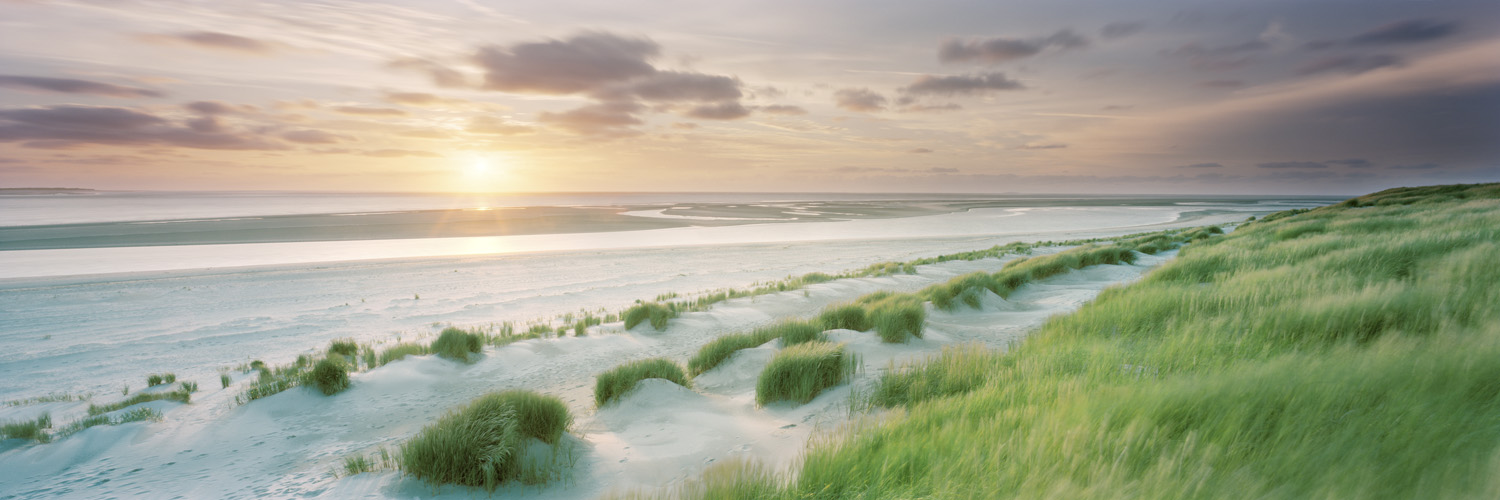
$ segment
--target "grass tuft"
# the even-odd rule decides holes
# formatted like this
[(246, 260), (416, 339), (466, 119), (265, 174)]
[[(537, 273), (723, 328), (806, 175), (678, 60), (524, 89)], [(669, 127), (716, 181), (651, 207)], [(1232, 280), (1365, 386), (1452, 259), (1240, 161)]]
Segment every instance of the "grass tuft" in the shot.
[(347, 389), (350, 384), (347, 365), (339, 358), (326, 358), (317, 362), (311, 372), (313, 384), (325, 395), (332, 395)]
[(529, 436), (556, 444), (571, 421), (564, 404), (556, 398), (523, 391), (507, 391), (481, 396), (462, 408), (451, 412), (425, 428), (401, 447), (402, 467), (407, 474), (432, 483), (445, 483), (479, 487), (492, 491), (503, 482), (522, 479), (536, 474), (527, 474), (523, 459), (523, 439)]
[(139, 393), (124, 400), (104, 405), (90, 404), (86, 412), (91, 416), (96, 416), (115, 411), (139, 404), (153, 401), (164, 400), (176, 401), (184, 404), (191, 403), (191, 393), (183, 390), (169, 392), (145, 393)]
[(357, 343), (351, 339), (339, 339), (331, 342), (327, 352), (328, 356), (345, 356), (352, 357), (358, 355), (359, 347)]
[(927, 311), (918, 297), (908, 295), (888, 298), (872, 305), (869, 315), (873, 326), (883, 341), (889, 343), (902, 343), (913, 337), (921, 338)]
[(783, 347), (813, 341), (826, 340), (823, 330), (819, 325), (812, 322), (800, 320), (785, 320), (769, 326), (755, 329), (751, 332), (722, 336), (704, 345), (688, 363), (689, 373), (694, 376), (709, 371), (727, 359), (738, 350), (757, 347), (780, 337)]
[(691, 383), (681, 367), (677, 363), (665, 358), (652, 358), (628, 362), (598, 375), (594, 392), (596, 406), (601, 407), (627, 393), (641, 380), (652, 378), (661, 378), (685, 387), (691, 387)]
[(441, 331), (440, 335), (431, 344), (430, 351), (446, 358), (467, 362), (471, 353), (478, 353), (482, 351), (484, 338), (479, 334), (454, 327), (448, 327)]
[(660, 331), (667, 329), (669, 319), (677, 317), (677, 311), (668, 304), (653, 302), (646, 302), (637, 304), (627, 309), (623, 315), (624, 327), (629, 330), (644, 322), (649, 322), (653, 329)]
[(425, 355), (430, 353), (428, 346), (414, 343), (401, 343), (380, 352), (376, 366), (382, 366), (395, 361), (401, 360), (408, 356), (418, 356)]
[(858, 331), (865, 331), (871, 328), (865, 307), (859, 304), (839, 304), (829, 306), (819, 315), (818, 319), (824, 330), (843, 329)]
[(15, 422), (6, 422), (0, 425), (0, 438), (30, 440), (42, 443), (50, 442), (51, 436), (46, 430), (52, 428), (52, 421), (49, 413), (44, 413), (34, 420)]
[(846, 352), (845, 345), (814, 341), (785, 348), (778, 352), (761, 374), (757, 382), (756, 400), (758, 405), (783, 400), (791, 400), (801, 404), (809, 402), (823, 390), (841, 384), (855, 369), (858, 363), (854, 356)]

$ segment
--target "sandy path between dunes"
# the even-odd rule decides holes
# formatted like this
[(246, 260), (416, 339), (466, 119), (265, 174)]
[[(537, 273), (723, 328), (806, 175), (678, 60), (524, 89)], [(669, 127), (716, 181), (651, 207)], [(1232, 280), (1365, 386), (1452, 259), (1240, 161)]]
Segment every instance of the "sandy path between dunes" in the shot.
[[(920, 266), (918, 274), (828, 282), (796, 291), (726, 302), (707, 312), (686, 314), (661, 333), (640, 326), (637, 331), (521, 342), (489, 351), (478, 362), (466, 365), (431, 356), (408, 359), (353, 376), (354, 387), (330, 398), (299, 388), (236, 408), (229, 403), (244, 381), (226, 390), (205, 382), (191, 405), (151, 403), (165, 412), (165, 421), (94, 428), (46, 446), (7, 444), (0, 451), (0, 498), (213, 498), (310, 497), (333, 498), (490, 497), (484, 490), (433, 486), (387, 471), (334, 479), (345, 456), (398, 445), (447, 410), (484, 393), (509, 388), (526, 388), (561, 396), (575, 412), (576, 465), (567, 480), (539, 488), (511, 486), (496, 492), (499, 497), (592, 498), (609, 491), (664, 486), (695, 476), (709, 464), (740, 455), (781, 467), (792, 464), (814, 432), (846, 422), (849, 391), (870, 385), (887, 366), (937, 353), (943, 345), (975, 341), (1002, 348), (1051, 315), (1074, 310), (1106, 287), (1133, 280), (1171, 255), (1143, 256), (1135, 265), (1095, 266), (1023, 286), (1007, 301), (991, 295), (981, 310), (930, 311), (925, 338), (898, 345), (881, 344), (873, 333), (834, 331), (829, 335), (862, 356), (864, 367), (854, 382), (828, 391), (806, 405), (776, 404), (755, 408), (753, 382), (776, 348), (775, 343), (739, 352), (718, 368), (700, 376), (693, 391), (658, 381), (647, 381), (616, 404), (595, 412), (591, 393), (594, 375), (629, 360), (663, 355), (684, 362), (703, 344), (719, 335), (749, 329), (784, 317), (813, 315), (827, 304), (846, 301), (876, 290), (912, 291), (971, 271), (997, 271), (1009, 258)], [(73, 402), (34, 406), (66, 414)], [(602, 329), (619, 331), (618, 323)]]

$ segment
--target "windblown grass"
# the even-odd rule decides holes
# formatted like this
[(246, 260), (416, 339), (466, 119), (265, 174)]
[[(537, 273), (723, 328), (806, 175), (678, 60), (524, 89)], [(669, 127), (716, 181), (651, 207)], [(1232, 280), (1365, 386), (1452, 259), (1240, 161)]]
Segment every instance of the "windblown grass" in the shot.
[(819, 315), (818, 319), (824, 330), (845, 329), (857, 331), (866, 331), (872, 327), (864, 306), (857, 304), (839, 304), (829, 306)]
[(35, 419), (26, 421), (0, 423), (0, 438), (7, 439), (19, 439), (30, 440), (42, 443), (50, 442), (52, 436), (46, 431), (52, 427), (52, 422), (50, 414), (44, 413)]
[(926, 312), (921, 300), (915, 296), (904, 295), (890, 297), (870, 305), (870, 322), (884, 343), (901, 343), (912, 337), (922, 338)]
[(508, 391), (488, 394), (476, 399), (461, 409), (451, 412), (425, 428), (401, 447), (402, 469), (407, 474), (432, 483), (445, 483), (482, 487), (492, 491), (503, 482), (520, 479), (528, 475), (523, 457), (525, 437), (532, 437), (555, 444), (572, 421), (564, 404), (555, 398), (522, 391)]
[(103, 425), (118, 425), (135, 422), (146, 421), (159, 421), (163, 418), (160, 412), (152, 408), (142, 407), (122, 412), (116, 415), (94, 415), (72, 422), (58, 430), (56, 438), (61, 439), (93, 427)]
[(316, 388), (320, 390), (324, 395), (332, 395), (347, 389), (350, 384), (347, 365), (339, 358), (325, 358), (316, 363), (311, 373), (312, 380)]
[(757, 347), (778, 338), (782, 339), (782, 346), (788, 346), (807, 342), (826, 340), (821, 327), (811, 322), (798, 320), (785, 320), (769, 326), (760, 328), (747, 333), (724, 335), (704, 345), (688, 363), (688, 371), (693, 376), (709, 371), (721, 363), (739, 350)]
[[(968, 347), (947, 350), (939, 358), (883, 376), (873, 395), (875, 403), (902, 409), (812, 447), (791, 482), (764, 498), (948, 498), (974, 495), (1010, 498), (1492, 498), (1500, 487), (1500, 362), (1500, 222), (1500, 184), (1388, 190), (1331, 207), (1266, 217), (1219, 238), (1210, 230), (1181, 232), (1190, 243), (1175, 260), (1133, 285), (1108, 290), (1073, 314), (1055, 317), (1008, 354)], [(1044, 274), (1053, 268), (1023, 261), (1026, 270)]]
[(191, 403), (191, 393), (184, 390), (178, 390), (169, 392), (138, 393), (124, 400), (112, 403), (100, 405), (91, 403), (87, 410), (88, 415), (95, 416), (115, 411), (139, 404), (153, 401), (164, 400), (176, 401), (184, 404)]
[(594, 392), (596, 406), (600, 407), (629, 392), (641, 380), (652, 378), (661, 378), (685, 387), (691, 387), (691, 383), (681, 367), (677, 363), (665, 358), (652, 358), (628, 362), (598, 375)]
[(391, 362), (403, 359), (408, 356), (418, 356), (425, 355), (430, 353), (428, 346), (415, 343), (401, 343), (381, 351), (378, 357), (376, 366), (382, 366)]
[(845, 345), (814, 341), (785, 348), (777, 353), (760, 375), (757, 383), (756, 400), (758, 405), (784, 400), (791, 400), (801, 404), (809, 402), (825, 389), (843, 383), (856, 368), (857, 362), (854, 356), (846, 352)]
[(430, 351), (446, 358), (467, 362), (470, 354), (482, 352), (484, 340), (480, 334), (453, 327), (448, 327), (441, 331), (437, 339), (433, 341), (430, 347)]
[(327, 352), (328, 356), (345, 356), (352, 357), (357, 355), (359, 351), (359, 346), (353, 339), (339, 339), (331, 342)]
[(164, 373), (162, 374), (152, 374), (148, 375), (148, 387), (153, 387), (158, 385), (162, 385), (174, 383), (176, 380), (176, 375), (173, 373)]
[(672, 305), (655, 302), (644, 302), (631, 307), (623, 313), (624, 328), (629, 330), (644, 322), (649, 322), (653, 329), (660, 331), (667, 329), (669, 320), (677, 316), (677, 311)]

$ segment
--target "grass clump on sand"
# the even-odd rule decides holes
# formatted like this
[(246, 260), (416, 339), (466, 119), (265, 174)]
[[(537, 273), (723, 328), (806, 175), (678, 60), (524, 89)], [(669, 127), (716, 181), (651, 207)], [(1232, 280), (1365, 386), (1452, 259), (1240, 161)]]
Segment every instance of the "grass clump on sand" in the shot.
[(713, 369), (739, 350), (757, 347), (778, 338), (782, 339), (782, 345), (786, 346), (819, 340), (826, 340), (821, 327), (813, 322), (798, 320), (785, 320), (769, 326), (755, 329), (751, 332), (722, 336), (704, 345), (688, 363), (688, 370), (691, 375), (695, 376)]
[(453, 327), (448, 327), (441, 331), (437, 339), (433, 341), (430, 347), (430, 351), (446, 358), (467, 362), (471, 353), (478, 353), (482, 351), (484, 340), (480, 334)]
[(600, 407), (627, 393), (641, 380), (652, 378), (661, 378), (685, 387), (691, 387), (691, 383), (681, 367), (677, 363), (665, 358), (652, 358), (625, 363), (598, 375), (594, 392), (596, 406)]
[(114, 416), (106, 415), (93, 415), (70, 423), (57, 431), (57, 438), (67, 437), (92, 427), (103, 425), (120, 425), (128, 423), (144, 421), (159, 421), (163, 418), (160, 412), (152, 408), (142, 407), (122, 412)]
[(864, 306), (857, 304), (838, 304), (827, 307), (819, 316), (818, 320), (825, 330), (840, 329), (845, 329), (857, 331), (865, 331), (871, 329), (871, 324)]
[(672, 305), (655, 302), (644, 302), (635, 305), (626, 310), (623, 315), (624, 327), (629, 330), (644, 322), (649, 322), (653, 329), (660, 331), (667, 329), (669, 320), (677, 316), (677, 311)]
[[(1220, 237), (1209, 231), (1180, 233), (1190, 241), (1175, 259), (1129, 286), (1109, 289), (1072, 314), (1053, 317), (1022, 343), (1003, 353), (963, 347), (883, 377), (874, 392), (876, 403), (905, 409), (863, 424), (812, 449), (774, 498), (958, 498), (977, 491), (1002, 498), (1492, 498), (1500, 488), (1500, 383), (1500, 286), (1500, 184), (1388, 190), (1329, 207), (1265, 217)], [(1321, 225), (1317, 231), (1288, 230)]]
[(164, 373), (162, 374), (152, 374), (148, 375), (148, 387), (153, 387), (158, 385), (162, 385), (174, 383), (176, 380), (176, 375), (173, 373)]
[(311, 372), (311, 376), (314, 386), (320, 390), (324, 395), (331, 395), (340, 392), (349, 387), (350, 383), (347, 364), (339, 358), (326, 358), (317, 362)]
[(922, 301), (918, 297), (909, 295), (896, 295), (871, 304), (869, 315), (871, 323), (883, 342), (892, 343), (901, 343), (912, 337), (922, 338), (926, 312)]
[(221, 388), (228, 388), (233, 382), (232, 378), (229, 374), (225, 373), (221, 373), (220, 378), (221, 384)]
[(102, 405), (90, 404), (87, 410), (88, 415), (95, 416), (115, 411), (139, 404), (153, 401), (164, 400), (176, 401), (184, 404), (191, 403), (191, 393), (185, 390), (180, 389), (176, 391), (166, 392), (138, 393), (124, 400), (113, 403)]
[(432, 483), (446, 483), (487, 488), (492, 491), (504, 482), (538, 475), (526, 471), (524, 438), (531, 437), (556, 445), (572, 421), (564, 404), (557, 398), (519, 390), (483, 395), (462, 408), (451, 412), (425, 428), (401, 447), (402, 469), (407, 474)]
[(52, 436), (46, 431), (52, 427), (52, 421), (49, 413), (45, 413), (32, 420), (14, 422), (6, 422), (0, 425), (0, 438), (30, 440), (42, 443), (50, 442)]
[(857, 363), (855, 357), (846, 352), (845, 345), (821, 341), (815, 341), (785, 348), (778, 352), (762, 372), (757, 382), (756, 401), (758, 405), (783, 400), (791, 400), (801, 404), (809, 402), (823, 390), (841, 384), (855, 370)]
[(408, 356), (418, 356), (425, 355), (430, 353), (428, 346), (415, 343), (401, 343), (386, 349), (382, 350), (379, 354), (376, 366), (382, 366), (395, 361), (401, 360)]
[(353, 357), (358, 355), (359, 347), (352, 339), (342, 339), (332, 341), (327, 351), (327, 356), (342, 356)]

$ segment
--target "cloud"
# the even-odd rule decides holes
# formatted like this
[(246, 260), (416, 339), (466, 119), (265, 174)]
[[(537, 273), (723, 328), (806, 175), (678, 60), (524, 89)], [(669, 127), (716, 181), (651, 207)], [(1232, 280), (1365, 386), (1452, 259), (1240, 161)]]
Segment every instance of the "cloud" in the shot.
[(624, 84), (614, 85), (596, 92), (595, 97), (602, 100), (613, 100), (635, 98), (653, 102), (675, 102), (688, 101), (705, 102), (736, 101), (742, 97), (741, 84), (737, 79), (724, 76), (670, 71), (662, 71)]
[(1394, 55), (1384, 54), (1377, 54), (1373, 55), (1340, 55), (1330, 56), (1308, 62), (1298, 68), (1298, 73), (1305, 75), (1335, 71), (1353, 74), (1358, 74), (1385, 67), (1399, 66), (1403, 64), (1402, 60)]
[(1271, 44), (1263, 40), (1252, 40), (1245, 42), (1222, 46), (1208, 47), (1196, 42), (1188, 43), (1171, 50), (1164, 50), (1160, 53), (1165, 56), (1186, 59), (1192, 69), (1202, 71), (1212, 71), (1234, 69), (1242, 67), (1252, 63), (1254, 58), (1246, 54), (1271, 49)]
[(301, 129), (286, 132), (281, 134), (281, 138), (293, 142), (303, 144), (331, 144), (353, 139), (349, 137), (315, 129)]
[(444, 157), (439, 154), (427, 151), (398, 149), (382, 149), (376, 150), (361, 151), (356, 153), (365, 156), (385, 158), (414, 157), (422, 157), (439, 158)]
[(465, 129), (468, 133), (495, 135), (512, 135), (529, 133), (534, 131), (533, 127), (511, 123), (504, 120), (488, 116), (476, 116), (470, 120), (469, 124)]
[(1036, 150), (1059, 149), (1063, 149), (1068, 147), (1068, 144), (1056, 143), (1027, 143), (1014, 148), (1020, 150)]
[(1327, 168), (1326, 164), (1320, 162), (1300, 161), (1287, 161), (1283, 162), (1278, 162), (1258, 163), (1258, 168), (1275, 169), (1318, 169)]
[(660, 48), (654, 41), (641, 38), (629, 38), (602, 32), (586, 32), (567, 39), (517, 44), (508, 48), (492, 46), (481, 48), (473, 59), (485, 71), (482, 89), (510, 92), (562, 95), (591, 91), (613, 84), (651, 75), (657, 71), (648, 61), (659, 54)]
[(939, 105), (925, 105), (915, 104), (904, 106), (898, 109), (899, 112), (932, 113), (939, 113), (964, 109), (956, 103), (946, 103)]
[(1181, 165), (1174, 168), (1190, 169), (1211, 168), (1222, 168), (1225, 166), (1216, 162), (1209, 162), (1207, 163), (1200, 163), (1185, 165)]
[(236, 113), (242, 110), (240, 107), (219, 101), (196, 101), (183, 105), (184, 108), (202, 115), (211, 116)]
[(415, 92), (384, 92), (383, 99), (393, 104), (424, 107), (427, 106), (449, 106), (466, 104), (470, 101), (459, 99), (445, 98), (435, 94)]
[(711, 104), (696, 106), (690, 109), (685, 115), (694, 118), (720, 120), (731, 120), (741, 118), (749, 115), (751, 111), (738, 102), (726, 102), (718, 104)]
[(1441, 165), (1433, 163), (1421, 163), (1423, 164), (1400, 165), (1395, 165), (1388, 167), (1392, 169), (1407, 170), (1429, 170), (1442, 168)]
[(1103, 38), (1110, 39), (1117, 39), (1130, 36), (1140, 32), (1144, 29), (1146, 23), (1138, 22), (1113, 22), (1105, 25), (1101, 28), (1100, 33)]
[(538, 117), (540, 122), (581, 135), (612, 136), (631, 135), (638, 133), (630, 128), (643, 122), (634, 115), (641, 111), (641, 105), (630, 102), (604, 102), (585, 106), (561, 113), (542, 112)]
[(216, 122), (198, 122), (197, 127), (189, 123), (178, 124), (154, 115), (126, 108), (66, 105), (0, 110), (0, 142), (32, 141), (25, 145), (32, 147), (67, 147), (80, 144), (96, 144), (142, 146), (172, 146), (201, 149), (245, 150), (284, 149), (282, 145), (251, 135), (219, 131)]
[(1352, 168), (1366, 168), (1374, 165), (1369, 161), (1364, 159), (1352, 158), (1354, 159), (1332, 160), (1321, 162), (1328, 164), (1340, 165)]
[(185, 45), (197, 48), (251, 55), (267, 55), (275, 51), (276, 45), (271, 43), (241, 36), (218, 32), (204, 31), (194, 31), (170, 34), (159, 34), (141, 35), (140, 39), (147, 42)]
[(941, 95), (945, 96), (981, 94), (999, 90), (1019, 90), (1027, 88), (1018, 81), (1007, 78), (1005, 73), (996, 73), (954, 76), (943, 76), (923, 75), (900, 91), (912, 95)]
[(838, 90), (834, 94), (836, 106), (850, 111), (863, 112), (874, 112), (883, 111), (888, 101), (884, 96), (865, 88), (847, 88)]
[(939, 61), (944, 63), (973, 62), (988, 64), (996, 64), (1034, 56), (1048, 49), (1063, 50), (1083, 48), (1089, 45), (1089, 40), (1069, 30), (1065, 29), (1045, 37), (1023, 39), (998, 37), (994, 38), (968, 39), (953, 38), (943, 42), (939, 49)]
[[(699, 103), (684, 111), (685, 116), (702, 119), (731, 120), (748, 116), (752, 111), (739, 102), (744, 95), (742, 82), (732, 77), (691, 72), (658, 70), (651, 62), (662, 49), (651, 39), (627, 37), (604, 32), (585, 32), (568, 38), (516, 44), (508, 47), (488, 46), (480, 49), (472, 60), (484, 69), (482, 89), (507, 92), (555, 95), (585, 94), (597, 102), (574, 110), (540, 115), (543, 122), (572, 132), (589, 135), (618, 135), (643, 122), (636, 116), (647, 110), (641, 103)], [(670, 106), (658, 106), (651, 111), (681, 109)]]
[(931, 149), (925, 148), (916, 148), (908, 151), (908, 153), (921, 154), (931, 153), (935, 152)]
[(332, 108), (333, 111), (344, 114), (368, 116), (406, 116), (407, 112), (399, 109), (391, 108), (361, 107), (362, 106), (341, 106)]
[(0, 75), (0, 87), (29, 91), (37, 91), (59, 93), (86, 94), (120, 98), (151, 98), (164, 97), (163, 93), (154, 90), (122, 86), (85, 80), (9, 75)]
[(436, 86), (446, 88), (465, 88), (470, 87), (470, 83), (464, 74), (445, 65), (431, 60), (419, 58), (403, 58), (389, 62), (386, 66), (392, 69), (414, 71), (427, 74)]
[(804, 108), (792, 105), (769, 105), (759, 107), (758, 109), (761, 113), (780, 115), (804, 115), (808, 113)]
[(1348, 39), (1318, 40), (1306, 43), (1303, 47), (1308, 50), (1320, 50), (1340, 46), (1384, 46), (1422, 43), (1445, 38), (1458, 33), (1459, 25), (1454, 22), (1446, 22), (1429, 19), (1409, 19), (1394, 22), (1373, 28)]
[(1428, 19), (1412, 19), (1399, 21), (1377, 27), (1354, 37), (1349, 40), (1349, 44), (1360, 45), (1377, 45), (1417, 43), (1430, 41), (1450, 36), (1458, 32), (1458, 23), (1445, 22)]
[(1310, 79), (1293, 86), (1271, 86), (1260, 92), (1231, 95), (1217, 101), (1160, 110), (1132, 121), (1134, 126), (1097, 134), (1089, 141), (1102, 146), (1134, 151), (1172, 150), (1178, 154), (1242, 159), (1248, 162), (1278, 160), (1264, 156), (1271, 152), (1283, 158), (1346, 158), (1353, 152), (1368, 160), (1419, 158), (1444, 165), (1468, 167), (1493, 163), (1500, 153), (1500, 112), (1500, 60), (1492, 57), (1500, 47), (1500, 39), (1475, 42), (1424, 56), (1399, 67), (1369, 72), (1357, 78)]
[(1239, 80), (1211, 80), (1209, 81), (1203, 81), (1198, 83), (1198, 86), (1208, 88), (1233, 89), (1243, 87), (1245, 83)]
[(957, 173), (961, 171), (956, 168), (933, 167), (926, 170), (924, 172), (944, 174), (948, 173)]

